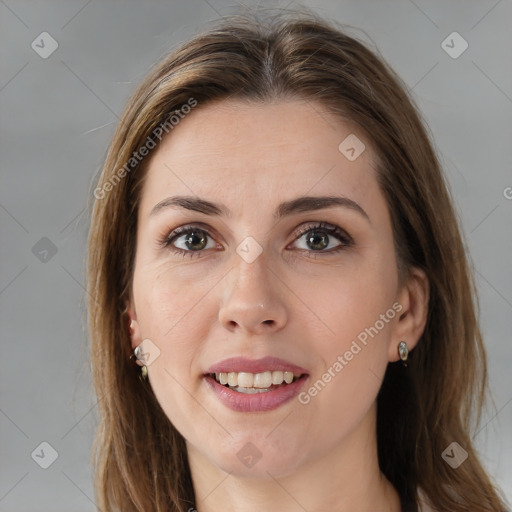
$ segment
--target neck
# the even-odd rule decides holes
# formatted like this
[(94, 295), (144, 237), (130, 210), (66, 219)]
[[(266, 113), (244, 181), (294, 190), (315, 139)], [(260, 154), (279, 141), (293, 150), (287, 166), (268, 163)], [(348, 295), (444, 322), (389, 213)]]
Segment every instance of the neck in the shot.
[(247, 512), (257, 510), (282, 510), (288, 512), (318, 512), (328, 510), (339, 512), (401, 512), (400, 500), (397, 492), (380, 471), (378, 461), (375, 428), (375, 412), (373, 409), (353, 433), (328, 452), (311, 459), (285, 476), (274, 477), (270, 467), (263, 477), (254, 478), (227, 473), (207, 459), (192, 447), (188, 446), (189, 461), (196, 499), (196, 512)]

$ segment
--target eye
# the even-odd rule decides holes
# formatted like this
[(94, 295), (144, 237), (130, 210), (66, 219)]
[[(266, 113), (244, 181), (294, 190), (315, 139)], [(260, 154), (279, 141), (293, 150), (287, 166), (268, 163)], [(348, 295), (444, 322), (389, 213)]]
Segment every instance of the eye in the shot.
[(196, 226), (185, 226), (173, 230), (170, 234), (160, 241), (163, 246), (167, 247), (175, 253), (191, 257), (195, 256), (199, 257), (204, 250), (219, 247), (213, 240), (207, 231)]
[[(301, 250), (309, 252), (315, 252), (336, 253), (353, 245), (353, 239), (343, 230), (337, 226), (324, 223), (317, 223), (319, 224), (303, 227), (297, 236), (297, 241), (303, 240), (302, 247), (297, 247)], [(339, 243), (332, 247), (332, 238), (336, 239)]]
[[(295, 243), (304, 239), (303, 246), (297, 249), (309, 253), (336, 253), (353, 245), (353, 239), (343, 230), (337, 226), (324, 223), (319, 223), (302, 228), (296, 235)], [(216, 243), (207, 231), (196, 225), (189, 225), (177, 228), (160, 240), (159, 244), (164, 247), (168, 247), (174, 253), (190, 257), (201, 257), (206, 249), (221, 248), (223, 247)], [(332, 247), (332, 239), (338, 240), (338, 244)]]

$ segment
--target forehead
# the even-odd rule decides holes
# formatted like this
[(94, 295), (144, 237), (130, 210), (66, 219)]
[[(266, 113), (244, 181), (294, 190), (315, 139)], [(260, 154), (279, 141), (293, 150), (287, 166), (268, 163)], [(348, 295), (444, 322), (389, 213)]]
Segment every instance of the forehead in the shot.
[[(284, 199), (301, 195), (322, 195), (337, 192), (356, 200), (378, 193), (373, 167), (374, 157), (368, 139), (352, 126), (331, 114), (320, 104), (302, 100), (292, 100), (269, 103), (249, 103), (236, 100), (198, 106), (182, 120), (164, 140), (151, 157), (141, 199), (141, 213), (147, 213), (156, 202), (171, 194), (179, 194), (220, 197), (227, 203), (240, 206), (271, 203), (273, 197)], [(353, 146), (358, 153), (362, 148), (361, 142), (366, 147), (355, 160), (346, 157), (354, 154), (345, 152)]]

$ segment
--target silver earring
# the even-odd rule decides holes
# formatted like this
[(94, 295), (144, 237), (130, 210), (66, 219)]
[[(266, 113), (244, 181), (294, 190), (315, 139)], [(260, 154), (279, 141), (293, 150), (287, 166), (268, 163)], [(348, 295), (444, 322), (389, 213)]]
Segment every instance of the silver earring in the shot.
[(142, 380), (147, 380), (147, 374), (148, 374), (146, 365), (144, 364), (145, 362), (145, 355), (142, 351), (142, 347), (143, 346), (139, 345), (134, 350), (130, 358), (131, 360), (134, 356), (136, 361), (137, 365), (141, 366), (141, 371), (139, 377)]
[(407, 367), (408, 356), (409, 352), (407, 345), (405, 341), (401, 341), (398, 346), (398, 350), (399, 356), (403, 363), (404, 367)]

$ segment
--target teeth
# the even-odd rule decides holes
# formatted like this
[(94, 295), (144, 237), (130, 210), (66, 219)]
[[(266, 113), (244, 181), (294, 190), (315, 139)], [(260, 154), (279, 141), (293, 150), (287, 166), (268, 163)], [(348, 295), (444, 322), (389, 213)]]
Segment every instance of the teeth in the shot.
[(235, 391), (240, 392), (246, 394), (250, 394), (263, 393), (269, 391), (269, 389), (262, 389), (251, 387), (234, 387), (236, 388), (231, 388)]
[(255, 374), (247, 372), (220, 372), (215, 374), (215, 378), (220, 384), (225, 385), (227, 384), (238, 391), (249, 393), (258, 392), (253, 390), (261, 389), (265, 390), (269, 388), (273, 385), (280, 385), (284, 383), (289, 384), (293, 382), (294, 378), (299, 378), (301, 374), (297, 374), (287, 371), (267, 371)]
[[(272, 384), (272, 372), (268, 371), (262, 373), (254, 374), (253, 385), (254, 388), (269, 388)], [(239, 386), (250, 387), (242, 384), (239, 376)]]
[(275, 371), (273, 372), (272, 373), (272, 384), (277, 385), (277, 384), (281, 384), (284, 380), (284, 372), (280, 371)]
[(238, 384), (238, 374), (234, 372), (230, 372), (227, 376), (227, 381), (230, 387), (231, 386), (237, 386)]
[[(254, 380), (255, 380), (255, 376), (251, 373), (242, 372), (238, 374), (238, 386), (242, 387), (247, 388), (253, 387)], [(254, 387), (262, 387), (260, 386), (256, 386), (256, 384)]]

